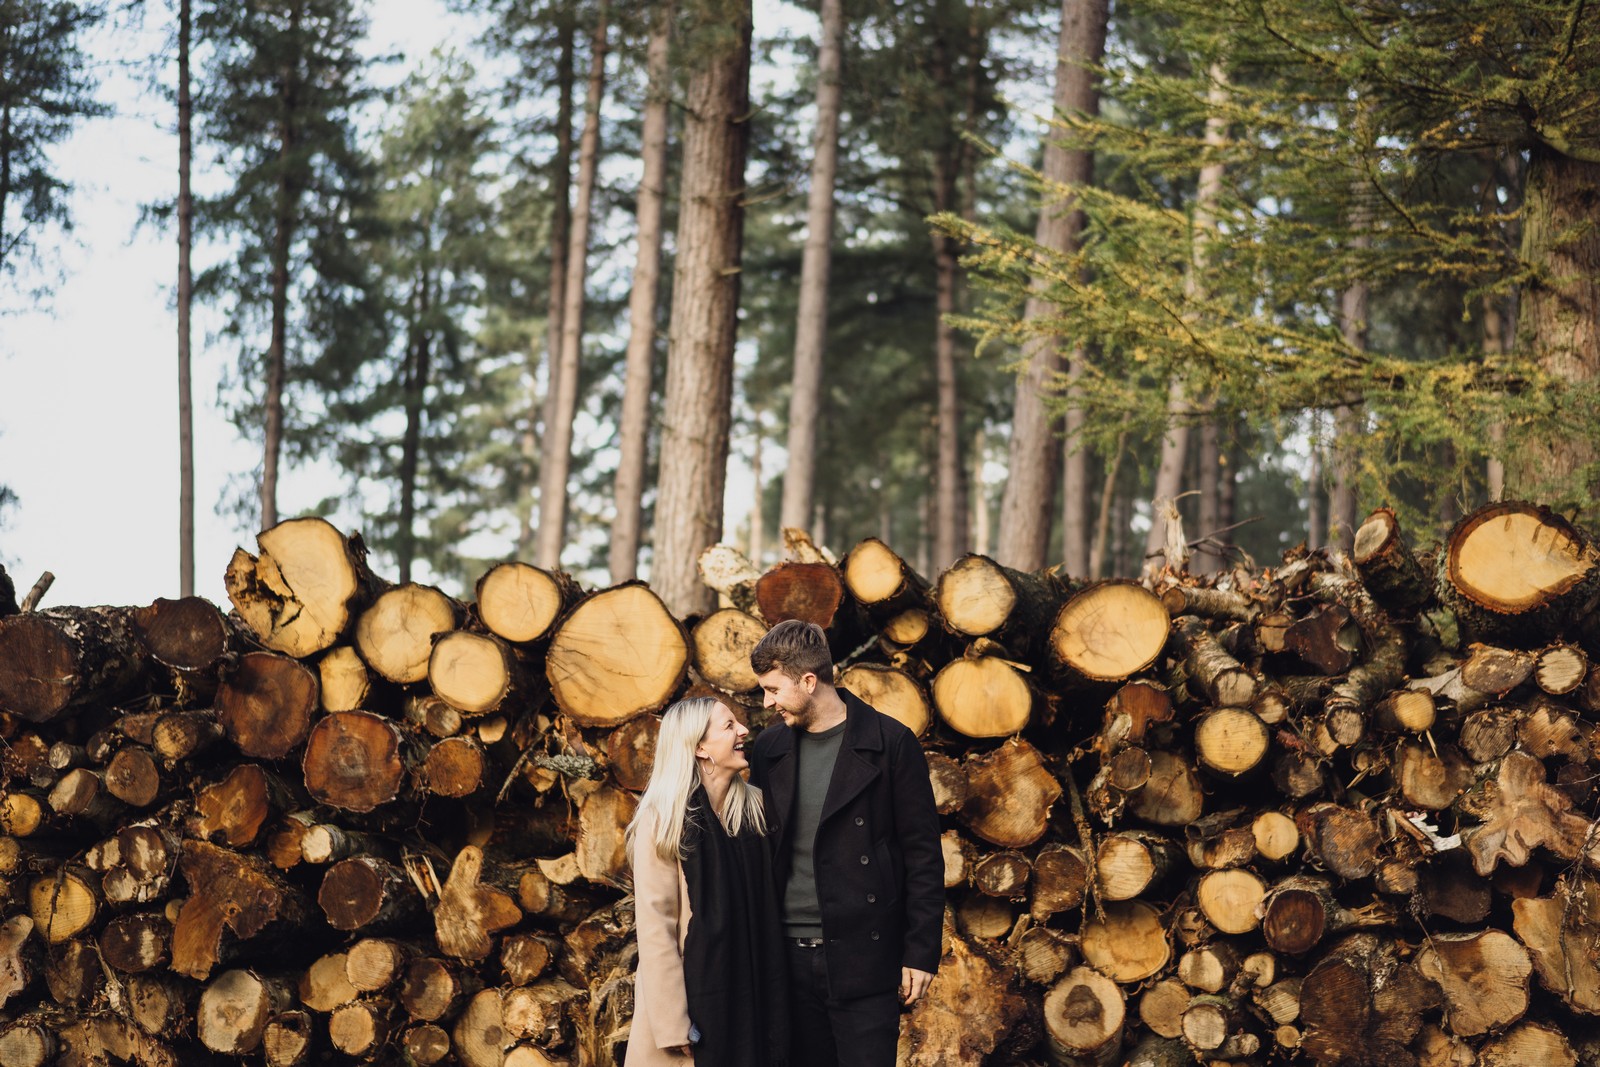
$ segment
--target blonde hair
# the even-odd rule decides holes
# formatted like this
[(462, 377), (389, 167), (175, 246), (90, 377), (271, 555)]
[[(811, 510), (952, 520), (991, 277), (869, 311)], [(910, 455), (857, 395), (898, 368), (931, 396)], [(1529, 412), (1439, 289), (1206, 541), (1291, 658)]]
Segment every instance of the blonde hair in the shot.
[[(640, 801), (636, 816), (626, 829), (625, 841), (631, 855), (637, 833), (647, 816), (651, 816), (651, 843), (661, 859), (671, 861), (684, 859), (683, 840), (690, 796), (700, 781), (694, 752), (708, 731), (713, 711), (721, 702), (713, 698), (703, 697), (679, 701), (663, 713), (650, 779)], [(768, 832), (759, 790), (735, 775), (725, 800), (720, 822), (730, 836), (736, 836), (747, 823), (758, 835)]]

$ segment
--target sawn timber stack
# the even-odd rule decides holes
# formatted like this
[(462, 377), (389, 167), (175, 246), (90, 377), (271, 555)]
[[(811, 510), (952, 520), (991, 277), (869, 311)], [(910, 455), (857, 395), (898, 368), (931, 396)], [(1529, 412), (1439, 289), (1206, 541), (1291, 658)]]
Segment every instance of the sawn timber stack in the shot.
[(701, 561), (725, 606), (708, 617), (675, 620), (642, 582), (585, 592), (568, 576), (508, 562), (483, 575), (471, 601), (373, 574), (360, 541), (315, 518), (280, 523), (227, 565), (231, 615), (193, 597), (133, 608), (67, 606), (24, 613), (0, 599), (0, 729), (6, 742), (0, 817), (0, 1064), (414, 1063), (620, 1065), (629, 1030), (635, 957), (623, 833), (648, 777), (659, 711), (685, 692), (718, 692), (758, 729), (764, 722), (747, 654), (771, 622), (797, 615), (828, 623), (842, 683), (922, 737), (945, 832), (946, 954), (928, 997), (904, 1019), (903, 1064), (1372, 1064), (1384, 1067), (1600, 1063), (1600, 846), (1596, 810), (1600, 563), (1589, 535), (1535, 505), (1506, 503), (1475, 511), (1436, 550), (1414, 552), (1391, 511), (1373, 512), (1348, 558), (1296, 550), (1274, 569), (1159, 575), (1152, 585), (1010, 571), (979, 555), (925, 578), (880, 540), (862, 541), (839, 563), (797, 534), (792, 562), (765, 573), (722, 545)]

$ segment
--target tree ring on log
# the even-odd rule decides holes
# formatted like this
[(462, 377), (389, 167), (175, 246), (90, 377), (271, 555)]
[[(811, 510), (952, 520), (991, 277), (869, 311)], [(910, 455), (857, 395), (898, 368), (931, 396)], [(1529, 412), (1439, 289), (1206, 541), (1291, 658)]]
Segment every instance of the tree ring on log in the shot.
[(634, 581), (594, 594), (579, 604), (558, 624), (546, 656), (546, 672), (556, 704), (577, 724), (585, 726), (614, 726), (644, 712), (659, 710), (670, 701), (686, 671), (690, 649), (682, 627), (648, 586)]
[(1171, 948), (1158, 908), (1143, 900), (1105, 904), (1103, 920), (1093, 920), (1085, 926), (1080, 946), (1085, 961), (1098, 971), (1119, 983), (1136, 982), (1153, 976), (1165, 967), (1171, 958)]
[(489, 570), (476, 584), (477, 614), (489, 630), (505, 640), (520, 644), (533, 642), (545, 637), (567, 603), (576, 596), (576, 587), (572, 582), (527, 563), (512, 561), (499, 564)]
[(516, 673), (516, 663), (508, 647), (494, 638), (465, 631), (455, 631), (442, 634), (434, 644), (428, 660), (427, 676), (435, 695), (465, 715), (481, 715), (498, 709), (511, 689)]
[(229, 597), (245, 622), (267, 648), (296, 657), (307, 656), (331, 646), (347, 628), (352, 604), (367, 577), (363, 551), (323, 518), (307, 517), (288, 520), (258, 535), (259, 558), (238, 549), (227, 569), (225, 582)]
[(1007, 737), (1019, 733), (1031, 718), (1033, 695), (1026, 681), (1017, 670), (998, 658), (983, 656), (960, 657), (946, 665), (934, 678), (932, 692), (935, 705), (946, 724), (965, 736), (973, 738)]
[(898, 669), (876, 665), (856, 664), (845, 670), (835, 684), (847, 690), (878, 711), (898, 721), (920, 737), (927, 729), (931, 716), (927, 697), (913, 678)]
[(315, 724), (307, 739), (302, 766), (307, 790), (319, 802), (348, 811), (367, 812), (397, 797), (404, 775), (404, 768), (400, 753), (400, 734), (392, 723), (368, 712), (354, 711), (329, 714)]
[(1458, 525), (1451, 535), (1448, 554), (1448, 576), (1453, 586), (1470, 601), (1487, 610), (1502, 614), (1520, 614), (1545, 606), (1583, 582), (1595, 567), (1595, 557), (1580, 534), (1562, 518), (1542, 508), (1516, 503), (1498, 503), (1481, 509)]
[(1017, 594), (991, 559), (977, 555), (968, 555), (957, 561), (938, 578), (936, 595), (946, 619), (955, 631), (969, 637), (983, 636), (992, 633), (1007, 621), (1015, 604)]
[(1127, 581), (1106, 581), (1083, 590), (1062, 605), (1050, 633), (1050, 647), (1057, 662), (1091, 681), (1121, 681), (1151, 665), (1166, 645), (1170, 628), (1170, 616), (1160, 598), (1141, 586)]

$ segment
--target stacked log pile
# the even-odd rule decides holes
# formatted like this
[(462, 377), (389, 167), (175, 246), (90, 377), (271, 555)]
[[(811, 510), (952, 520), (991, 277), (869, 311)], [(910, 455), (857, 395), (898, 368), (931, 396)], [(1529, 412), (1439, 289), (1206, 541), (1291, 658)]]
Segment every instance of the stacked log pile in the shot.
[(946, 954), (929, 996), (905, 1018), (902, 1064), (1571, 1064), (1600, 1062), (1600, 835), (1594, 815), (1600, 678), (1600, 555), (1582, 532), (1535, 506), (1502, 503), (1472, 514), (1436, 551), (1414, 555), (1388, 510), (1370, 516), (1349, 559), (1297, 550), (1273, 569), (1092, 583), (1056, 573), (1022, 574), (970, 555), (930, 581), (873, 538), (836, 560), (790, 531), (790, 561), (763, 573), (726, 547), (700, 560), (725, 607), (681, 622), (640, 582), (585, 593), (568, 577), (509, 562), (483, 575), (470, 602), (374, 576), (360, 544), (317, 518), (281, 523), (228, 565), (229, 615), (196, 598), (134, 608), (21, 609), (0, 597), (0, 728), (5, 740), (0, 838), (0, 1065), (270, 1063), (620, 1064), (629, 1031), (635, 951), (623, 834), (648, 775), (658, 711), (690, 689), (722, 692), (757, 728), (764, 722), (747, 653), (772, 622), (798, 616), (827, 627), (845, 686), (922, 736), (945, 829)]

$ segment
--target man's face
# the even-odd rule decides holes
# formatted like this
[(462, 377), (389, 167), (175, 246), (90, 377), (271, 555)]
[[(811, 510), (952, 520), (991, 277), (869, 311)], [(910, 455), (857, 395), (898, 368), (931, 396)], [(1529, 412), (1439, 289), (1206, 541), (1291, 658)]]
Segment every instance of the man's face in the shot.
[(817, 676), (813, 673), (805, 673), (798, 679), (791, 678), (779, 668), (775, 668), (757, 677), (764, 694), (763, 707), (777, 710), (787, 725), (796, 730), (809, 730), (814, 718), (814, 696), (817, 684)]

